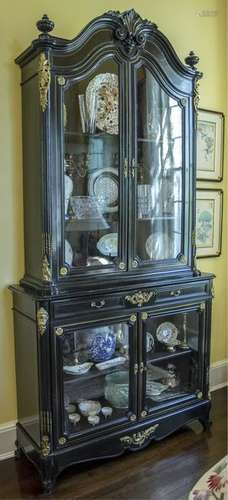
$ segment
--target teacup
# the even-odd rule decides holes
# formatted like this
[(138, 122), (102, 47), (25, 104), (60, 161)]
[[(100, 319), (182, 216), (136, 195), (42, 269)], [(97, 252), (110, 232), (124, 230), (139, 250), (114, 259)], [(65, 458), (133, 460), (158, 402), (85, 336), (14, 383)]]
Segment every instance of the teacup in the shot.
[(81, 417), (80, 416), (78, 413), (72, 413), (70, 414), (69, 415), (69, 419), (73, 424), (77, 424), (80, 420)]

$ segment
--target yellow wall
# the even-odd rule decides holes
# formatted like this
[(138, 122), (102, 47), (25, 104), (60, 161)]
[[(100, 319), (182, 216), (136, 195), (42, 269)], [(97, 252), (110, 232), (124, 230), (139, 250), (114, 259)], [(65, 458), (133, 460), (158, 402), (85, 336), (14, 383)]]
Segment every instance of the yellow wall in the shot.
[[(16, 418), (16, 409), (13, 330), (10, 295), (7, 289), (8, 284), (18, 281), (23, 274), (23, 212), (22, 189), (21, 133), (20, 88), (20, 72), (13, 59), (38, 35), (34, 23), (46, 12), (56, 23), (55, 33), (60, 36), (72, 38), (94, 17), (108, 10), (125, 10), (133, 7), (143, 16), (156, 22), (173, 44), (182, 60), (192, 48), (199, 55), (201, 60), (199, 69), (203, 71), (205, 76), (201, 84), (201, 107), (225, 112), (226, 100), (226, 53), (225, 38), (226, 22), (225, 18), (226, 0), (133, 0), (129, 1), (119, 0), (106, 1), (102, 0), (77, 2), (73, 0), (68, 0), (64, 4), (55, 0), (21, 0), (17, 2), (4, 2), (1, 6), (1, 50), (0, 54), (1, 80), (0, 87), (1, 109), (0, 139), (1, 145), (0, 217), (1, 223), (0, 268), (0, 326), (0, 424)], [(227, 214), (223, 224), (223, 249), (221, 258), (200, 260), (200, 268), (215, 273), (217, 277), (215, 285), (216, 297), (214, 304), (212, 347), (212, 362), (227, 358), (225, 349), (227, 302), (226, 290), (227, 274), (225, 260), (227, 233)], [(201, 10), (217, 11), (217, 15), (213, 17), (205, 17), (198, 15)], [(218, 184), (212, 186), (228, 190), (227, 175), (223, 182)]]

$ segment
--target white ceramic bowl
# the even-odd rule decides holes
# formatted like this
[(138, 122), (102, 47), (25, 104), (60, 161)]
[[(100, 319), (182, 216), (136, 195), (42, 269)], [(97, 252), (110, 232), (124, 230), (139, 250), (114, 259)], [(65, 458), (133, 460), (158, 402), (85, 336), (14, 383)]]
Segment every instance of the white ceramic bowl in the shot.
[(82, 375), (86, 373), (90, 370), (93, 365), (93, 363), (91, 362), (85, 362), (85, 363), (73, 365), (74, 366), (69, 366), (65, 365), (63, 369), (65, 373), (69, 374), (78, 375)]
[(81, 417), (80, 416), (78, 413), (72, 413), (70, 414), (69, 415), (69, 419), (73, 424), (77, 424), (80, 420)]
[(113, 409), (112, 408), (107, 406), (108, 407), (102, 407), (101, 411), (104, 417), (106, 418), (111, 416), (113, 411)]
[(92, 415), (93, 416), (98, 415), (101, 409), (101, 406), (99, 402), (98, 401), (88, 400), (83, 400), (85, 401), (81, 401), (78, 406), (83, 416), (89, 416), (91, 413)]
[(100, 417), (97, 415), (89, 415), (88, 417), (88, 421), (91, 425), (95, 425), (99, 423), (100, 421)]

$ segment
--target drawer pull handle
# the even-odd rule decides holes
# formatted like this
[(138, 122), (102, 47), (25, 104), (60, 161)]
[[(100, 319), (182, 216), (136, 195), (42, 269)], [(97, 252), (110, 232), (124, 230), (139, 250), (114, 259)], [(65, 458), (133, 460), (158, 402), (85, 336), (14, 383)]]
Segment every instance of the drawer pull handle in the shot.
[(94, 308), (98, 309), (102, 308), (105, 304), (105, 300), (103, 299), (104, 300), (96, 301), (92, 301), (91, 303), (91, 307)]
[(170, 295), (175, 297), (180, 295), (182, 293), (180, 289), (176, 290), (174, 290), (170, 292)]

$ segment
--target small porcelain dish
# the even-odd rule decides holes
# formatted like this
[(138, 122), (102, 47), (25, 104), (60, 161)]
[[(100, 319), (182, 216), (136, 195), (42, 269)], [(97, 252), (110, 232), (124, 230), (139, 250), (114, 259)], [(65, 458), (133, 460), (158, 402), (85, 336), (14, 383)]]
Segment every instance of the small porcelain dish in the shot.
[(88, 418), (88, 422), (92, 425), (100, 424), (99, 423), (100, 421), (100, 417), (97, 415), (91, 414), (93, 415), (89, 415)]
[(75, 426), (80, 420), (81, 416), (77, 413), (71, 413), (70, 415), (69, 413), (69, 418), (70, 422), (74, 424)]
[(101, 412), (105, 418), (110, 417), (111, 417), (113, 410), (112, 408), (107, 406), (108, 407), (102, 407)]
[(94, 416), (98, 415), (101, 409), (101, 406), (99, 402), (98, 401), (88, 400), (84, 400), (80, 402), (78, 406), (80, 411), (83, 416), (90, 416), (88, 415)]
[(93, 363), (91, 362), (86, 362), (81, 364), (79, 363), (72, 366), (67, 366), (66, 364), (63, 369), (65, 373), (69, 374), (78, 375), (82, 375), (86, 373), (90, 370), (93, 365)]
[(117, 366), (126, 362), (126, 357), (121, 356), (117, 356), (119, 357), (116, 357), (104, 362), (98, 363), (95, 365), (98, 370), (100, 371), (105, 370), (109, 368)]

